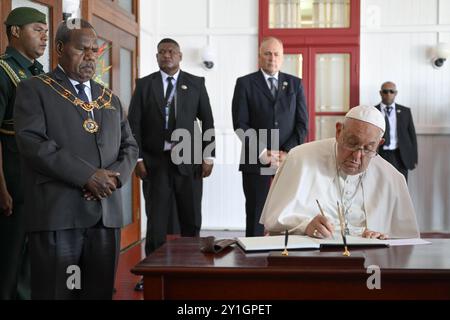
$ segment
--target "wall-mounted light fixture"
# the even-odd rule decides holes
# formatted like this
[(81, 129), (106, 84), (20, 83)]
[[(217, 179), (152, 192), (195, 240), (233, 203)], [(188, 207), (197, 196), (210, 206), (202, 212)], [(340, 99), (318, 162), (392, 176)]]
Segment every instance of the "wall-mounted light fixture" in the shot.
[(450, 44), (440, 42), (435, 48), (435, 54), (433, 59), (432, 62), (433, 67), (437, 69), (441, 68), (446, 60), (446, 59), (450, 58)]
[(216, 53), (214, 49), (210, 46), (208, 45), (201, 50), (201, 59), (202, 65), (205, 69), (210, 70), (214, 67), (217, 61), (216, 60)]

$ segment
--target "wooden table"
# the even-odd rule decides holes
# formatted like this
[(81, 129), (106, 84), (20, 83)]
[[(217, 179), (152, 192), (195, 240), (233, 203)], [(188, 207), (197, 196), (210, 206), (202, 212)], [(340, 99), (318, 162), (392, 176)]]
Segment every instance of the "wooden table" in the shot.
[[(365, 268), (312, 268), (268, 266), (267, 259), (268, 253), (258, 253), (246, 254), (238, 247), (230, 248), (219, 254), (202, 254), (199, 249), (199, 238), (180, 238), (168, 242), (133, 268), (132, 273), (144, 276), (144, 298), (153, 300), (172, 299), (188, 300), (193, 299), (254, 299), (258, 300), (271, 299), (394, 299), (450, 299), (450, 239), (428, 239), (432, 245), (406, 246), (352, 250), (365, 255)], [(367, 280), (373, 273), (367, 273), (366, 267), (376, 265), (380, 267), (381, 290), (367, 288)]]

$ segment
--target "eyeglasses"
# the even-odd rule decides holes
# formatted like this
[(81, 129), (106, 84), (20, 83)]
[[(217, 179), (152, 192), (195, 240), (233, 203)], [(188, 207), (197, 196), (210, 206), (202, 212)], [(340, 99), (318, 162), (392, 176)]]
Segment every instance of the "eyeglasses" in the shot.
[(363, 156), (368, 158), (372, 158), (376, 156), (378, 154), (376, 150), (372, 150), (365, 147), (358, 146), (356, 145), (352, 145), (345, 142), (343, 144), (342, 142), (342, 147), (348, 151), (354, 152), (361, 151)]
[(388, 93), (393, 94), (394, 94), (398, 91), (391, 89), (384, 89), (380, 91), (384, 94), (390, 94)]

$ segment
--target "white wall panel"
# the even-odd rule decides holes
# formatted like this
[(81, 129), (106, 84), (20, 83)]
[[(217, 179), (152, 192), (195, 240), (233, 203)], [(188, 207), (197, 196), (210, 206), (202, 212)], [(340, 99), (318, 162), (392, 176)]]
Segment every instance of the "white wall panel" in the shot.
[(215, 114), (216, 127), (232, 129), (231, 105), (236, 79), (241, 76), (254, 71), (257, 65), (256, 58), (258, 44), (256, 35), (238, 35), (236, 36), (211, 36), (210, 45), (216, 49), (217, 59), (216, 66), (211, 70), (203, 73), (206, 77), (211, 101)]
[[(160, 20), (159, 28), (171, 33), (176, 32), (181, 29), (200, 28), (206, 28), (208, 19), (207, 10), (207, 0), (191, 0), (187, 1), (179, 0), (166, 0), (162, 1), (158, 0), (153, 0), (150, 2), (158, 2), (160, 8), (159, 12)], [(147, 1), (143, 1), (140, 2), (142, 7)]]
[(253, 0), (228, 0), (224, 1), (214, 0), (210, 2), (210, 10), (211, 14), (210, 19), (210, 26), (213, 28), (224, 28), (228, 29), (251, 28), (257, 26), (258, 22), (258, 7)]
[(423, 136), (418, 136), (418, 142), (420, 150), (419, 157), (419, 166), (411, 176), (409, 185), (417, 215), (419, 225), (423, 231), (450, 231), (450, 161), (448, 161), (450, 153), (450, 139), (448, 135), (435, 135)]
[(439, 3), (439, 24), (449, 25), (450, 23), (450, 1), (448, 0), (440, 0)]
[(441, 126), (450, 125), (450, 114), (448, 110), (448, 104), (450, 100), (450, 90), (446, 89), (450, 87), (450, 73), (446, 65), (441, 71), (431, 67), (431, 57), (428, 53), (432, 47), (436, 45), (436, 33), (417, 33), (413, 34), (401, 33), (371, 33), (362, 36), (361, 55), (361, 102), (372, 104), (379, 102), (380, 98), (378, 93), (381, 83), (388, 80), (394, 81), (397, 85), (399, 91), (396, 102), (412, 107), (417, 126), (437, 125)]
[[(432, 25), (437, 24), (437, 17), (438, 0), (362, 0), (362, 12), (367, 12), (368, 9), (372, 12), (377, 9), (379, 10), (380, 24), (382, 26), (418, 25)], [(370, 17), (362, 15), (362, 25), (366, 26)]]

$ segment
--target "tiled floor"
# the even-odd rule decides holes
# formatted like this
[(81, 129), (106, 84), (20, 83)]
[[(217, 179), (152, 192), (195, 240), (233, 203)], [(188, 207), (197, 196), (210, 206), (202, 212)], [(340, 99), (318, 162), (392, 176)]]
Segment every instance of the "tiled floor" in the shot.
[[(122, 252), (120, 258), (116, 278), (116, 282), (115, 286), (117, 291), (114, 296), (114, 300), (143, 300), (143, 293), (134, 291), (134, 287), (140, 278), (129, 271), (144, 258), (145, 254), (144, 248), (145, 240), (136, 245)], [(206, 231), (201, 231), (201, 237), (210, 236), (214, 236), (217, 238), (231, 238), (239, 236), (244, 236), (244, 231)], [(168, 242), (172, 239), (177, 236), (168, 236)]]

